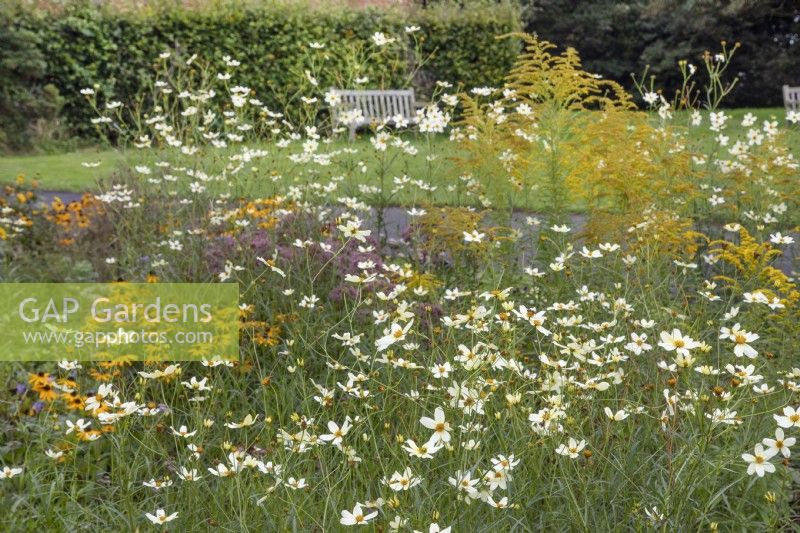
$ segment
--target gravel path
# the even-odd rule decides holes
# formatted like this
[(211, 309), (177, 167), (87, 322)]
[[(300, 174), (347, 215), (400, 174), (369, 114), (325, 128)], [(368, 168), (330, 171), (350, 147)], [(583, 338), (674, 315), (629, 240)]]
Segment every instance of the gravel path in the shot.
[(80, 200), (84, 193), (80, 193), (68, 191), (48, 191), (38, 190), (36, 194), (40, 203), (49, 205), (56, 197), (60, 198), (62, 202), (67, 203)]

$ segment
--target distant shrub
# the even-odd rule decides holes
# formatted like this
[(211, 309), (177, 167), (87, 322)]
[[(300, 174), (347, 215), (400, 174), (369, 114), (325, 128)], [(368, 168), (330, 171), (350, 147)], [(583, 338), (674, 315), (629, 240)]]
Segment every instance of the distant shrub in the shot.
[(58, 126), (57, 118), (63, 102), (56, 85), (48, 83), (46, 75), (48, 66), (43, 49), (42, 37), (35, 31), (17, 26), (11, 17), (0, 14), (0, 96), (0, 149), (15, 150), (27, 148), (37, 139), (47, 139)]

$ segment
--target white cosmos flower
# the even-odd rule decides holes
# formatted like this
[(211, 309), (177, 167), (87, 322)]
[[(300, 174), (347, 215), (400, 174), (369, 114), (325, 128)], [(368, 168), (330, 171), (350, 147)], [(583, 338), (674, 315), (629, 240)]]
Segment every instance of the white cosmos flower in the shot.
[(770, 235), (770, 240), (773, 244), (777, 244), (784, 245), (792, 244), (796, 241), (790, 236), (785, 236), (778, 232)]
[(762, 442), (764, 446), (768, 446), (766, 452), (775, 455), (781, 453), (785, 458), (789, 458), (791, 454), (790, 447), (796, 443), (796, 438), (785, 438), (784, 432), (781, 428), (777, 428), (775, 432), (775, 439), (768, 438), (764, 438)]
[(672, 333), (661, 331), (660, 336), (661, 340), (658, 345), (667, 351), (675, 351), (679, 354), (685, 356), (689, 355), (689, 351), (700, 346), (700, 343), (687, 336), (685, 336), (677, 329), (673, 329)]
[(470, 497), (477, 497), (478, 492), (477, 485), (479, 483), (479, 479), (473, 479), (470, 472), (457, 471), (454, 476), (448, 478), (448, 482), (460, 492), (465, 492)]
[(197, 432), (197, 430), (189, 432), (187, 426), (183, 425), (177, 430), (170, 425), (171, 432), (172, 430), (173, 435), (182, 437), (187, 438), (194, 436)]
[(342, 510), (341, 513), (340, 523), (343, 525), (364, 525), (377, 516), (377, 511), (372, 511), (374, 512), (365, 515), (363, 510), (360, 504), (357, 502), (352, 511)]
[(65, 432), (65, 434), (69, 434), (74, 431), (78, 433), (82, 432), (91, 425), (91, 421), (86, 421), (81, 418), (74, 422), (67, 420), (66, 424), (68, 428)]
[(434, 378), (439, 379), (448, 378), (453, 369), (452, 366), (449, 362), (444, 362), (446, 363), (436, 365), (430, 368), (430, 370)]
[(623, 409), (613, 412), (609, 407), (605, 407), (604, 412), (609, 419), (616, 421), (621, 421), (626, 419), (629, 415), (629, 413)]
[(731, 328), (724, 327), (720, 328), (720, 339), (727, 339), (735, 342), (734, 353), (737, 357), (745, 356), (751, 358), (755, 358), (759, 353), (749, 345), (760, 337), (759, 335), (742, 330), (738, 323)]
[(496, 502), (490, 494), (486, 499), (486, 503), (487, 503), (493, 507), (501, 509), (508, 507), (508, 498), (505, 496)]
[(433, 442), (433, 439), (422, 445), (417, 445), (413, 439), (408, 439), (403, 447), (403, 449), (413, 457), (427, 459), (432, 459), (434, 454), (440, 450), (443, 446), (439, 440)]
[(632, 333), (631, 336), (632, 341), (625, 345), (625, 349), (626, 349), (637, 355), (639, 355), (643, 352), (651, 350), (652, 346), (646, 342), (647, 340), (647, 335), (643, 334), (639, 335), (635, 333)]
[(190, 470), (183, 466), (176, 474), (178, 478), (184, 481), (197, 481), (203, 478), (202, 477), (195, 468)]
[(9, 479), (14, 477), (22, 473), (23, 469), (19, 467), (12, 467), (4, 466), (2, 470), (0, 470), (0, 479)]
[(64, 452), (62, 451), (58, 451), (51, 449), (49, 449), (45, 451), (45, 453), (50, 459), (57, 461), (63, 458), (64, 456)]
[(395, 471), (389, 479), (385, 478), (381, 481), (396, 492), (405, 491), (416, 486), (421, 482), (421, 478), (414, 476), (410, 467), (407, 467), (402, 473)]
[(392, 43), (396, 40), (393, 37), (389, 37), (382, 32), (375, 32), (372, 36), (373, 43), (377, 46), (384, 46)]
[(750, 454), (746, 453), (742, 455), (742, 459), (748, 464), (747, 473), (751, 475), (755, 474), (759, 477), (763, 477), (765, 473), (771, 473), (775, 472), (775, 466), (768, 461), (778, 452), (770, 450), (764, 450), (762, 444), (757, 444), (754, 449), (754, 453)]
[(346, 436), (351, 427), (350, 421), (348, 418), (342, 425), (341, 427), (333, 421), (328, 422), (327, 426), (330, 433), (321, 435), (320, 439), (324, 441), (329, 442), (337, 446), (341, 446), (344, 436)]
[(774, 418), (779, 426), (783, 428), (800, 427), (800, 410), (789, 406), (783, 408), (782, 415), (773, 415)]
[(410, 320), (405, 326), (402, 326), (398, 323), (393, 323), (390, 328), (384, 331), (384, 336), (376, 340), (375, 343), (376, 347), (379, 352), (385, 350), (394, 343), (404, 341), (412, 326), (414, 320)]
[(167, 515), (165, 510), (161, 509), (157, 509), (155, 514), (146, 513), (146, 517), (154, 524), (158, 525), (162, 525), (179, 517), (177, 512)]
[(427, 428), (434, 431), (430, 441), (446, 443), (451, 441), (451, 437), (449, 432), (451, 428), (449, 424), (445, 419), (444, 411), (441, 407), (437, 407), (434, 414), (434, 418), (424, 417), (420, 418), (420, 423)]
[(534, 309), (530, 309), (523, 305), (520, 305), (518, 309), (514, 309), (513, 312), (519, 319), (526, 321), (536, 329), (540, 333), (547, 336), (551, 335), (551, 332), (542, 326), (546, 320), (545, 311), (537, 311)]
[(353, 238), (361, 242), (365, 242), (367, 237), (371, 234), (370, 230), (361, 230), (362, 221), (358, 219), (354, 219), (352, 220), (348, 220), (345, 225), (339, 225), (337, 228), (341, 231), (343, 236), (347, 239)]
[(285, 485), (293, 490), (298, 490), (306, 487), (307, 485), (305, 478), (297, 479), (293, 477), (289, 477)]
[(251, 426), (255, 424), (260, 415), (256, 414), (255, 418), (251, 414), (247, 414), (244, 419), (240, 422), (236, 422), (226, 423), (225, 426), (231, 429), (239, 429)]
[(481, 243), (487, 234), (481, 233), (476, 230), (469, 232), (463, 231), (464, 242), (469, 243)]
[(561, 455), (567, 456), (573, 459), (577, 458), (579, 453), (584, 449), (586, 444), (585, 440), (577, 441), (574, 438), (570, 437), (567, 444), (562, 444), (557, 447), (555, 451)]

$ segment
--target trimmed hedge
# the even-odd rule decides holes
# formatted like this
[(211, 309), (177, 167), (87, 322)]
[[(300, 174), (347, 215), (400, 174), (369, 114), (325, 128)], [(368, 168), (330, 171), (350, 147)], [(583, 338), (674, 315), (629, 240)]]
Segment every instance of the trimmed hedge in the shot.
[[(403, 39), (405, 25), (419, 25), (423, 53), (434, 55), (412, 82), (422, 94), (428, 93), (436, 80), (463, 81), (473, 86), (498, 84), (518, 53), (518, 44), (510, 40), (497, 40), (495, 36), (519, 30), (520, 20), (518, 11), (509, 4), (484, 4), (464, 9), (449, 7), (413, 11), (343, 10), (322, 11), (281, 7), (192, 11), (183, 9), (148, 14), (114, 13), (80, 5), (71, 5), (58, 14), (43, 14), (21, 9), (4, 15), (7, 24), (36, 36), (36, 45), (46, 61), (44, 82), (57, 88), (64, 101), (61, 118), (72, 134), (91, 136), (89, 119), (93, 116), (79, 90), (99, 83), (102, 95), (123, 100), (133, 95), (150, 76), (152, 63), (164, 49), (177, 49), (186, 54), (196, 53), (221, 71), (225, 71), (223, 56), (228, 55), (242, 62), (236, 73), (236, 83), (248, 86), (270, 107), (280, 107), (271, 97), (273, 87), (286, 94), (291, 92), (304, 68), (308, 43), (315, 41), (325, 43), (331, 62), (344, 61), (337, 53), (345, 44), (366, 44), (377, 30)], [(381, 83), (386, 87), (399, 87), (408, 76), (408, 50), (398, 46), (394, 52), (382, 55), (380, 71), (389, 73), (381, 80), (370, 78), (372, 84)], [(320, 87), (328, 87), (333, 80), (321, 78)]]

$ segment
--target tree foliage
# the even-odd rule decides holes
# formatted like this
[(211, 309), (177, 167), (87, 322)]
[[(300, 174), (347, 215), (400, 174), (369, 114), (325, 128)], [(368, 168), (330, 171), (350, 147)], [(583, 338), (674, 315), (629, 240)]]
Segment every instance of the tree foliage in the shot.
[(735, 62), (739, 84), (724, 104), (730, 106), (782, 106), (781, 85), (786, 84), (800, 84), (800, 4), (791, 0), (596, 0), (589, 2), (574, 0), (525, 0), (525, 23), (527, 30), (562, 46), (572, 46), (578, 49), (587, 69), (630, 86), (630, 73), (639, 73), (646, 64), (657, 78), (657, 84), (669, 91), (678, 87), (681, 79), (677, 66), (679, 60), (685, 59), (700, 65), (704, 51), (718, 49), (721, 41), (742, 43)]
[(63, 103), (55, 86), (46, 82), (47, 61), (40, 48), (43, 43), (37, 34), (26, 29), (15, 27), (7, 17), (0, 17), (0, 77), (3, 81), (0, 85), (0, 148), (15, 149), (26, 146), (35, 135), (37, 130), (44, 130), (48, 121), (53, 122)]

